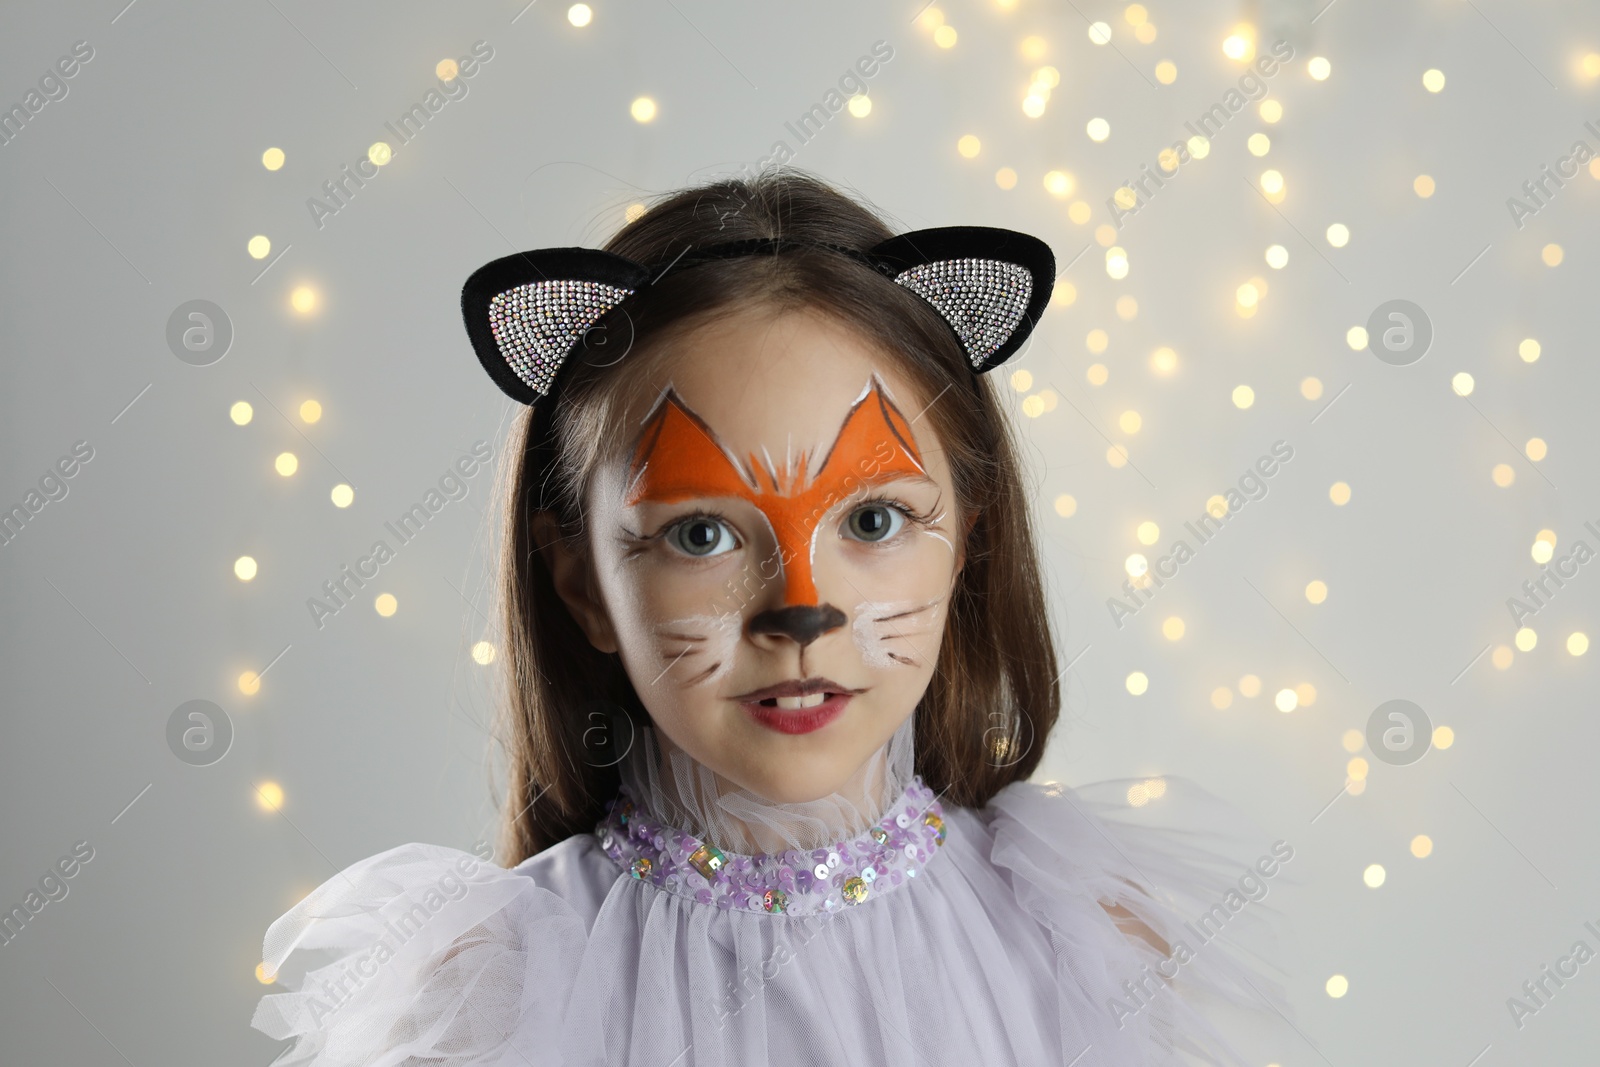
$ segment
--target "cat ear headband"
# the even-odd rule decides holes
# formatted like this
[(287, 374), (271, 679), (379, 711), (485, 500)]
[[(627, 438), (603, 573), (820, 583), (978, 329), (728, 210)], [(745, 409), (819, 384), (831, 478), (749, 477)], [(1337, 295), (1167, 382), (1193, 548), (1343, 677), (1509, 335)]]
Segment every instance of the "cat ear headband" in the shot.
[(958, 226), (917, 230), (893, 237), (863, 251), (791, 238), (758, 238), (726, 242), (690, 251), (665, 264), (645, 265), (603, 250), (575, 247), (534, 250), (497, 259), (475, 270), (462, 288), (462, 309), (468, 334), (480, 363), (501, 390), (522, 404), (534, 406), (553, 393), (560, 370), (602, 316), (671, 272), (712, 259), (776, 252), (788, 248), (826, 248), (864, 263), (926, 301), (946, 320), (964, 349), (975, 376), (1004, 363), (1027, 340), (1049, 300), (1054, 281), (1054, 257), (1047, 243), (1030, 235), (1002, 228)]

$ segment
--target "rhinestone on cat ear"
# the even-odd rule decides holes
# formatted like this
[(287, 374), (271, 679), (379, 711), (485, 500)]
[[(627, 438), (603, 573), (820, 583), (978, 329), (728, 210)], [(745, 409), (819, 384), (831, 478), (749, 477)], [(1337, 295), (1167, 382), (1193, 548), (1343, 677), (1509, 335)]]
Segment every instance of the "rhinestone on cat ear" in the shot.
[(525, 252), (492, 261), (472, 273), (462, 291), (462, 312), (478, 360), (502, 391), (523, 404), (534, 405), (556, 392), (560, 371), (580, 345), (611, 350), (619, 360), (632, 344), (632, 322), (625, 318), (616, 328), (622, 336), (599, 335), (595, 325), (615, 308), (626, 312), (628, 298), (667, 275), (713, 259), (781, 252), (794, 249), (825, 250), (863, 262), (926, 302), (946, 321), (966, 353), (974, 375), (1004, 363), (1021, 348), (1040, 319), (1054, 285), (1054, 257), (1045, 241), (1017, 231), (988, 227), (960, 226), (917, 230), (898, 235), (863, 250), (786, 237), (751, 238), (695, 248), (662, 264), (648, 266), (599, 249), (555, 248)]
[[(484, 369), (507, 396), (531, 406), (552, 392), (555, 379), (571, 352), (584, 340), (599, 319), (649, 282), (649, 271), (641, 265), (600, 250), (581, 248), (553, 248), (526, 252), (498, 259), (479, 268), (468, 279), (462, 291), (462, 309), (469, 338)], [(605, 339), (624, 349), (629, 339)]]

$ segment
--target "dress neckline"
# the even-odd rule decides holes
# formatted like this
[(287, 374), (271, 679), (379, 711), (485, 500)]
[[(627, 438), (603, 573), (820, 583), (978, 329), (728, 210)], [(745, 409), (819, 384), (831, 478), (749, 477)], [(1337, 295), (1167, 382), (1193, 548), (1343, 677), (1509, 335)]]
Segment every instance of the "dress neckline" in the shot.
[(820, 848), (754, 855), (727, 851), (659, 820), (625, 783), (594, 831), (602, 849), (626, 874), (674, 894), (718, 909), (795, 916), (834, 912), (875, 899), (916, 878), (944, 842), (946, 833), (942, 807), (933, 791), (915, 774), (879, 822), (857, 836)]

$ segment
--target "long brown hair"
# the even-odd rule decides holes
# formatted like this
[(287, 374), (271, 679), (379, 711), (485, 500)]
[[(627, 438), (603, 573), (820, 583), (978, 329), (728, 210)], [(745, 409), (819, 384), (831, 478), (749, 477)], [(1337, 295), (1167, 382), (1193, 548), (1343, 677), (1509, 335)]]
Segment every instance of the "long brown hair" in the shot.
[[(535, 512), (545, 509), (559, 522), (563, 537), (582, 551), (587, 542), (583, 506), (592, 470), (616, 459), (626, 443), (616, 427), (617, 415), (636, 399), (668, 337), (748, 306), (821, 312), (860, 332), (931, 405), (926, 410), (947, 458), (961, 515), (973, 518), (934, 674), (915, 714), (915, 770), (948, 803), (979, 808), (1007, 784), (1031, 776), (1060, 709), (1056, 660), (1017, 449), (991, 375), (975, 376), (955, 335), (934, 308), (889, 279), (833, 251), (787, 250), (776, 254), (715, 260), (667, 275), (600, 320), (564, 368), (556, 402), (521, 411), (505, 454), (516, 458), (505, 484), (501, 569), (503, 694), (496, 734), (507, 759), (499, 857), (507, 866), (595, 825), (619, 785), (617, 765), (635, 727), (649, 720), (617, 654), (594, 649), (558, 595), (534, 537)], [(813, 175), (788, 169), (748, 179), (726, 179), (666, 194), (613, 236), (604, 249), (644, 264), (667, 263), (688, 248), (745, 238), (783, 236), (863, 250), (894, 235), (874, 212)]]

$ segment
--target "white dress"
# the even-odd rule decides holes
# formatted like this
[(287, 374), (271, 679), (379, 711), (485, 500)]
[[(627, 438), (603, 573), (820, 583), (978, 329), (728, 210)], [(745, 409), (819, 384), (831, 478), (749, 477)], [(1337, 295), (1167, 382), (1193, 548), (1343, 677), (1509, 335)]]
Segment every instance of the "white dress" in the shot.
[[(1259, 957), (1239, 952), (1236, 936), (1270, 910), (1259, 901), (1285, 859), (1282, 842), (1227, 856), (1168, 826), (1181, 814), (1215, 816), (1218, 803), (1183, 779), (1167, 779), (1162, 797), (1131, 807), (1125, 781), (1076, 790), (1055, 783), (1014, 782), (979, 811), (943, 804), (911, 771), (909, 720), (874, 764), (872, 801), (780, 806), (720, 784), (700, 765), (679, 764), (672, 789), (654, 771), (661, 757), (647, 728), (623, 768), (624, 791), (594, 833), (572, 836), (508, 870), (458, 849), (412, 843), (372, 856), (336, 874), (269, 927), (262, 959), (287, 990), (262, 997), (251, 1024), (275, 1039), (295, 1039), (277, 1064), (388, 1065), (705, 1064), (1058, 1064), (1079, 1067), (1245, 1062), (1207, 1013), (1228, 1004), (1282, 1014), (1282, 990)], [(718, 848), (715, 840), (767, 841), (759, 852)], [(741, 839), (728, 827), (734, 813), (747, 833)]]

